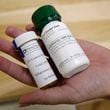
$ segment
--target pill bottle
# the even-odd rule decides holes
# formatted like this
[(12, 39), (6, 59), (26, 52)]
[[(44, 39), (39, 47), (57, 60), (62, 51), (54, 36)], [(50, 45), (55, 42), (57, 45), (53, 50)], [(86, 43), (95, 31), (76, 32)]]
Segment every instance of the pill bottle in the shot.
[(37, 40), (38, 37), (36, 36), (35, 32), (31, 31), (27, 32), (26, 32), (20, 35), (13, 40), (13, 44), (16, 49), (17, 49), (24, 60), (24, 61), (29, 69), (38, 87), (39, 88), (43, 88), (47, 87), (51, 85), (55, 82), (56, 82), (57, 78), (48, 62), (46, 58), (46, 57), (41, 49), (41, 48)]
[(61, 17), (60, 15), (54, 7), (50, 5), (45, 5), (39, 8), (33, 13), (32, 17), (32, 21), (35, 26), (37, 32), (38, 32), (42, 39), (50, 55), (59, 71), (62, 75), (65, 78), (69, 78), (75, 74), (81, 71), (82, 71), (87, 68), (89, 64), (89, 60), (80, 46), (66, 25), (62, 22), (61, 21)]

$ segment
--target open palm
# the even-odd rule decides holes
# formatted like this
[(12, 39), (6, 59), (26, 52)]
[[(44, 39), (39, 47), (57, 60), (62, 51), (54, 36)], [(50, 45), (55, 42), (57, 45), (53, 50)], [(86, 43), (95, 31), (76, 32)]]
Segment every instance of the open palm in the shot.
[[(109, 95), (110, 87), (109, 88), (110, 83), (109, 78), (110, 80), (110, 60), (109, 55), (110, 57), (110, 53), (109, 49), (102, 47), (93, 43), (87, 42), (89, 41), (78, 40), (79, 43), (85, 52), (88, 57), (90, 61), (90, 66), (84, 71), (68, 79), (63, 79), (61, 78), (58, 83), (54, 86), (50, 88), (43, 90), (39, 90), (29, 93), (28, 93), (20, 98), (21, 107), (22, 106), (33, 104), (69, 104), (82, 102), (88, 100), (92, 100), (90, 99), (105, 97)], [(22, 67), (8, 60), (3, 57), (0, 57), (0, 70), (3, 71), (14, 78), (26, 84), (30, 85), (35, 86), (35, 84), (32, 77), (29, 72), (28, 69)], [(20, 59), (18, 54), (13, 50), (12, 45), (11, 43), (3, 39), (0, 39), (0, 51), (2, 51), (8, 54), (22, 62), (23, 62), (22, 59)], [(24, 32), (14, 27), (8, 27), (6, 31), (7, 35), (14, 38), (15, 37)]]

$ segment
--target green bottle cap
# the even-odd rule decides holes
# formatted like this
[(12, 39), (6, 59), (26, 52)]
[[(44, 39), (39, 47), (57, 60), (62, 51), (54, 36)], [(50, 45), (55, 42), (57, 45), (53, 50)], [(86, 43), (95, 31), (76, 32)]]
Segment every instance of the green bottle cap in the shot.
[(39, 8), (33, 13), (32, 17), (32, 21), (35, 26), (37, 30), (37, 32), (41, 34), (43, 27), (50, 22), (56, 20), (61, 21), (61, 16), (60, 15), (54, 7), (50, 5), (45, 5)]

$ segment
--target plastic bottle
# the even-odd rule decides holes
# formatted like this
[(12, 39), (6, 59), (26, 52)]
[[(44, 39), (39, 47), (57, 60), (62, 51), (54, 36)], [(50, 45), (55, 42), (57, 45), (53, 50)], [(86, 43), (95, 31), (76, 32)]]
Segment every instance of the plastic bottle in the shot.
[(28, 32), (26, 32), (20, 35), (13, 40), (14, 47), (18, 50), (24, 60), (30, 71), (39, 89), (40, 88), (44, 88), (49, 86), (53, 84), (57, 79), (57, 78), (54, 73), (49, 64), (46, 58), (37, 41), (37, 37), (35, 33), (36, 32), (30, 31)]
[(81, 71), (82, 71), (87, 68), (89, 64), (89, 60), (80, 46), (66, 25), (62, 22), (61, 21), (61, 17), (60, 15), (53, 6), (49, 5), (46, 5), (41, 7), (34, 12), (32, 16), (32, 20), (36, 28), (36, 31), (40, 34), (43, 41), (50, 55), (53, 60), (59, 71), (62, 75), (64, 78), (68, 78)]

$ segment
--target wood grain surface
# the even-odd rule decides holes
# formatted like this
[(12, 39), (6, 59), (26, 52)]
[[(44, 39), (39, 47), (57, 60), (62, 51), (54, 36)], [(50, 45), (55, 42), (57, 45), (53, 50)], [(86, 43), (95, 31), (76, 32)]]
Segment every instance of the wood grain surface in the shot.
[[(108, 0), (68, 0), (70, 1), (62, 0), (58, 1), (58, 0), (54, 1), (56, 0), (0, 0), (0, 37), (6, 39), (10, 41), (12, 41), (12, 39), (5, 34), (5, 30), (7, 26), (12, 25), (13, 25), (19, 28), (24, 29), (27, 24), (31, 23), (31, 16), (35, 9), (42, 5), (47, 4), (51, 4), (55, 6), (62, 16), (63, 20), (68, 26), (72, 32), (76, 37), (77, 38), (88, 40), (92, 42), (94, 42), (104, 46), (108, 48), (110, 48), (110, 1)], [(36, 88), (34, 88), (30, 87), (23, 84), (10, 77), (3, 72), (0, 71), (0, 102), (1, 102), (9, 100), (13, 100), (17, 98), (24, 93), (32, 90)], [(20, 63), (14, 59), (10, 56), (0, 51), (0, 56), (3, 56), (8, 59), (17, 63)]]

